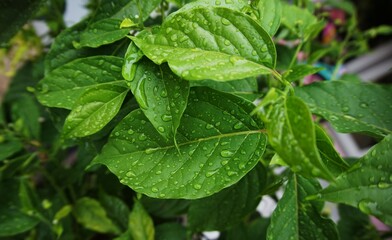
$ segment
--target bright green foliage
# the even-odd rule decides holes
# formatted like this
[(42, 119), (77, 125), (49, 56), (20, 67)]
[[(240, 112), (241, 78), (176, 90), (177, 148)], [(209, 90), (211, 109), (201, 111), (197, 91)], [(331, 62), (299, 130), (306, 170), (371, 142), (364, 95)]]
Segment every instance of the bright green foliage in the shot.
[[(265, 134), (259, 128), (263, 126), (257, 119), (251, 118), (248, 113), (252, 110), (252, 105), (246, 101), (235, 96), (217, 92), (207, 88), (193, 88), (190, 93), (188, 105), (178, 129), (177, 146), (161, 137), (139, 109), (131, 113), (113, 130), (108, 143), (94, 162), (105, 164), (114, 174), (118, 176), (121, 182), (140, 192), (152, 197), (167, 198), (201, 198), (212, 194), (235, 183), (256, 165), (264, 150), (266, 142)], [(229, 105), (232, 110), (230, 113), (224, 111)], [(198, 131), (191, 131), (197, 127)]]
[[(266, 173), (264, 168), (260, 163), (250, 172), (236, 184), (217, 193), (209, 197), (199, 199), (191, 203), (188, 214), (189, 214), (189, 224), (191, 228), (199, 231), (206, 230), (223, 230), (233, 226), (244, 218), (253, 211), (260, 201), (264, 183), (266, 182)], [(221, 210), (215, 212), (216, 206), (220, 206)], [(222, 219), (226, 219), (223, 222)]]
[(276, 235), (281, 239), (323, 239), (327, 240), (332, 239), (338, 239), (336, 227), (332, 220), (321, 217), (318, 209), (313, 203), (305, 200), (306, 196), (318, 192), (321, 188), (317, 182), (313, 180), (309, 180), (300, 176), (293, 174), (290, 178), (285, 189), (284, 194), (272, 216), (267, 235), (267, 239), (276, 239)]
[(362, 212), (376, 216), (388, 224), (392, 224), (392, 210), (390, 205), (392, 194), (392, 183), (391, 170), (392, 172), (390, 161), (392, 154), (392, 135), (388, 135), (385, 139), (372, 148), (367, 154), (351, 167), (348, 171), (343, 173), (337, 178), (335, 182), (325, 189), (317, 196), (319, 199), (342, 203), (356, 207), (358, 207)]
[(296, 88), (296, 94), (307, 103), (312, 112), (327, 119), (337, 131), (346, 133), (353, 132), (363, 132), (381, 137), (392, 132), (392, 114), (389, 113), (392, 106), (392, 87), (372, 84), (362, 84), (350, 82), (333, 81), (329, 82), (316, 83), (302, 88)]
[[(390, 33), (390, 26), (379, 26), (362, 32), (359, 28), (355, 5), (347, 0), (310, 1), (254, 0), (88, 0), (85, 5), (89, 12), (81, 21), (67, 28), (64, 18), (67, 0), (23, 1), (2, 0), (0, 4), (0, 45), (7, 47), (0, 50), (0, 72), (10, 76), (11, 82), (5, 95), (0, 96), (0, 239), (67, 239), (164, 240), (205, 239), (203, 231), (220, 230), (220, 240), (255, 239), (348, 239), (382, 239), (392, 236), (392, 231), (378, 232), (368, 216), (372, 215), (392, 226), (391, 188), (392, 89), (390, 84), (365, 84), (355, 75), (344, 75), (339, 79), (339, 70), (345, 62), (367, 51), (367, 40), (376, 35)], [(339, 142), (329, 137), (329, 124), (339, 132), (369, 135), (376, 145), (359, 159), (339, 155)], [(330, 81), (308, 84), (307, 78), (321, 71), (318, 63), (331, 65), (335, 68)], [(48, 34), (37, 36), (30, 22), (21, 29), (28, 18), (44, 21), (49, 29)], [(341, 214), (337, 226), (330, 218), (328, 201), (336, 203)], [(260, 199), (277, 204), (271, 216), (257, 211), (266, 206)], [(343, 19), (340, 13), (339, 9), (346, 13)], [(335, 25), (337, 35), (330, 30)]]
[(44, 105), (52, 107), (57, 107), (61, 108), (72, 109), (75, 103), (84, 92), (89, 89), (103, 84), (120, 82), (122, 78), (121, 72), (122, 60), (121, 58), (108, 56), (98, 56), (94, 57), (79, 59), (68, 63), (56, 69), (45, 76), (38, 86), (39, 92), (37, 96), (39, 101)]

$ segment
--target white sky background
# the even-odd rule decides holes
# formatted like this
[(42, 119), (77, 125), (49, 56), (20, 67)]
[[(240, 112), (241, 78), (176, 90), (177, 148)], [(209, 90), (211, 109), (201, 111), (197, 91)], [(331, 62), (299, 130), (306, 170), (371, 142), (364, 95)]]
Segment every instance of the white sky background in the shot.
[(84, 7), (87, 3), (89, 1), (85, 0), (67, 0), (66, 3), (66, 9), (64, 17), (65, 22), (68, 27), (73, 25), (78, 22), (84, 17), (88, 14), (88, 10)]

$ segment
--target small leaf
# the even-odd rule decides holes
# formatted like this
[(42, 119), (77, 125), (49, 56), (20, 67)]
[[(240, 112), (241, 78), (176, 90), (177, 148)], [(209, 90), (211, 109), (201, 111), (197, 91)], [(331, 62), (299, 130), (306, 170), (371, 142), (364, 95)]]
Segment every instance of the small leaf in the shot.
[[(193, 201), (190, 206), (188, 214), (189, 227), (196, 231), (224, 230), (238, 223), (243, 220), (242, 219), (255, 210), (261, 199), (261, 193), (266, 182), (266, 171), (263, 166), (259, 164), (236, 184), (217, 193), (211, 196)], [(222, 219), (226, 219), (223, 222)]]
[(313, 31), (314, 26), (318, 23), (316, 17), (310, 13), (307, 9), (303, 9), (298, 7), (294, 5), (287, 4), (283, 4), (282, 13), (282, 25), (286, 26), (291, 32), (302, 38), (305, 38), (310, 35)]
[(388, 114), (392, 106), (392, 86), (371, 84), (361, 84), (352, 82), (334, 81), (322, 82), (316, 83), (303, 87), (295, 88), (296, 95), (305, 101), (312, 112), (327, 119), (338, 132), (350, 133), (353, 132), (362, 132), (382, 137), (388, 134), (392, 133), (392, 114)]
[(91, 198), (85, 197), (78, 200), (73, 208), (73, 212), (78, 222), (86, 228), (97, 232), (104, 233), (111, 233), (118, 234), (122, 231), (108, 218), (105, 210), (97, 200)]
[(129, 227), (130, 233), (133, 239), (142, 240), (154, 240), (155, 232), (154, 225), (152, 220), (139, 201), (135, 201), (133, 209), (129, 217)]
[(127, 82), (134, 96), (145, 115), (150, 121), (157, 131), (166, 139), (173, 140), (176, 134), (182, 116), (185, 110), (187, 104), (189, 92), (189, 82), (182, 79), (173, 74), (167, 66), (165, 65), (158, 66), (148, 60), (138, 62), (134, 78)]
[(132, 39), (145, 55), (157, 64), (167, 62), (174, 73), (188, 80), (199, 80), (210, 79), (220, 81), (236, 80), (261, 74), (266, 74), (271, 73), (271, 69), (275, 67), (276, 57), (276, 52), (274, 44), (267, 32), (256, 22), (249, 16), (245, 14), (225, 8), (206, 8), (194, 8), (184, 11), (180, 11), (169, 16), (163, 24), (158, 33), (140, 37), (132, 37)]
[(284, 75), (284, 79), (290, 82), (291, 82), (302, 79), (303, 78), (306, 76), (314, 74), (324, 69), (325, 68), (320, 67), (316, 67), (309, 65), (296, 65), (285, 73)]
[(133, 27), (138, 25), (134, 23), (131, 19), (127, 18), (126, 18), (123, 20), (122, 21), (120, 25), (120, 28), (128, 28)]
[(7, 236), (12, 236), (29, 230), (35, 227), (40, 221), (36, 218), (27, 214), (24, 210), (24, 205), (22, 199), (18, 196), (24, 183), (20, 180), (16, 179), (9, 179), (0, 183), (0, 237)]
[(10, 134), (5, 134), (3, 135), (0, 131), (0, 161), (4, 160), (9, 157), (23, 149), (23, 145), (21, 141), (12, 135)]
[(123, 60), (121, 58), (109, 56), (94, 56), (75, 60), (64, 65), (47, 74), (44, 79), (41, 80), (38, 86), (37, 98), (44, 106), (72, 109), (75, 103), (84, 92), (89, 88), (94, 87), (110, 82), (114, 83), (122, 79), (121, 68)]
[(343, 160), (339, 154), (335, 149), (331, 140), (324, 130), (318, 125), (315, 125), (316, 139), (317, 147), (319, 151), (320, 156), (323, 161), (323, 162), (335, 177), (336, 177), (345, 171), (349, 169), (349, 164), (344, 160)]
[(113, 131), (108, 142), (94, 162), (104, 164), (119, 178), (121, 183), (128, 185), (136, 191), (157, 198), (186, 198), (191, 199), (205, 197), (234, 184), (255, 166), (259, 160), (265, 148), (266, 138), (261, 128), (262, 124), (248, 115), (254, 109), (252, 104), (233, 95), (221, 93), (208, 88), (193, 88), (190, 93), (188, 105), (181, 121), (177, 136), (177, 147), (159, 135), (140, 110), (130, 113)]
[(314, 126), (311, 115), (306, 105), (298, 98), (294, 96), (287, 96), (282, 98), (270, 106), (266, 117), (269, 140), (270, 143), (284, 162), (290, 166), (291, 170), (302, 174), (309, 177), (321, 177), (329, 180), (333, 179), (332, 175), (323, 163), (317, 150)]
[(271, 217), (271, 222), (267, 234), (267, 239), (275, 239), (277, 235), (281, 240), (290, 239), (323, 239), (327, 240), (332, 239), (339, 239), (336, 226), (332, 220), (321, 217), (317, 208), (312, 203), (305, 200), (306, 196), (316, 193), (321, 188), (317, 181), (313, 180), (309, 180), (300, 176), (293, 174), (287, 185), (283, 196), (279, 201), (277, 206)]
[(13, 100), (11, 107), (11, 111), (12, 120), (14, 123), (14, 128), (26, 138), (32, 140), (36, 140), (40, 139), (41, 131), (41, 125), (39, 121), (41, 113), (41, 109), (39, 108), (39, 104), (32, 94), (30, 95), (25, 93), (18, 95), (17, 99)]
[(107, 194), (102, 191), (101, 191), (99, 197), (100, 195), (100, 202), (106, 211), (109, 218), (114, 222), (115, 222), (116, 226), (119, 226), (124, 230), (128, 229), (128, 223), (130, 211), (128, 207), (125, 202), (121, 199), (117, 197), (110, 195)]
[(363, 157), (349, 169), (349, 170), (338, 177), (335, 182), (330, 185), (315, 197), (318, 199), (329, 201), (342, 203), (359, 208), (362, 212), (376, 216), (387, 224), (392, 225), (392, 209), (390, 204), (392, 193), (392, 186), (391, 167), (390, 160), (392, 156), (392, 135), (388, 135), (386, 138), (376, 145)]
[(109, 19), (104, 19), (94, 23), (88, 26), (86, 30), (81, 34), (80, 41), (80, 47), (91, 47), (95, 48), (103, 45), (112, 43), (119, 40), (123, 38), (131, 31), (127, 28), (121, 28), (120, 25), (123, 20), (107, 18)]
[(95, 133), (99, 131), (114, 118), (120, 109), (123, 102), (128, 91), (126, 87), (120, 85), (110, 84), (103, 84), (93, 87), (84, 92), (76, 102), (73, 109), (66, 119), (63, 128), (63, 137), (69, 138), (84, 137)]
[(190, 202), (189, 200), (179, 199), (163, 199), (151, 198), (147, 196), (143, 195), (142, 199), (141, 197), (141, 202), (146, 210), (149, 214), (155, 217), (162, 218), (173, 218), (177, 217), (182, 214), (186, 213), (187, 208), (188, 209)]
[(256, 10), (258, 21), (263, 28), (268, 32), (270, 36), (273, 36), (277, 31), (280, 25), (282, 14), (282, 5), (280, 1), (272, 0), (259, 0), (256, 6)]

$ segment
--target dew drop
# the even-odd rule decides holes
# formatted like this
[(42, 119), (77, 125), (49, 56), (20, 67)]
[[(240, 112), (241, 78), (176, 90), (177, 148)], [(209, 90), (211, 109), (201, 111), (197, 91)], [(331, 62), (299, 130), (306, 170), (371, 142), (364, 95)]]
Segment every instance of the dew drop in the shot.
[(160, 97), (165, 97), (163, 98), (167, 97), (167, 91), (163, 90), (160, 95), (162, 96)]
[(157, 129), (159, 132), (164, 133), (165, 132), (165, 128), (161, 126), (160, 125)]
[(365, 108), (369, 107), (368, 106), (368, 104), (366, 103), (362, 103), (361, 102), (360, 107)]
[(230, 157), (234, 155), (235, 153), (231, 151), (227, 150), (222, 150), (224, 151), (221, 151), (220, 155), (223, 157)]
[(206, 129), (212, 129), (214, 126), (211, 124), (206, 124)]
[(262, 52), (267, 52), (268, 49), (267, 45), (263, 45), (261, 49)]
[(115, 132), (114, 134), (115, 136), (119, 136), (121, 134), (119, 132)]
[(126, 174), (126, 175), (128, 178), (136, 176), (132, 171), (128, 171)]
[(173, 41), (177, 41), (178, 37), (177, 34), (174, 34), (169, 38)]
[(258, 55), (257, 54), (257, 53), (254, 49), (252, 52), (253, 57), (254, 56)]
[(144, 141), (148, 138), (147, 137), (143, 132), (141, 135), (139, 135), (138, 139), (142, 141)]
[(131, 135), (135, 133), (134, 132), (132, 129), (130, 129), (126, 132)]
[(230, 41), (226, 39), (224, 42), (224, 43), (226, 46), (230, 46), (231, 44), (231, 42)]
[(200, 190), (202, 186), (199, 184), (195, 184), (193, 185), (194, 189), (199, 190)]
[(155, 172), (156, 175), (160, 175), (162, 172), (158, 170), (158, 171)]
[(222, 18), (221, 21), (223, 25), (227, 26), (231, 24), (229, 20), (225, 18)]
[(242, 128), (244, 126), (242, 122), (239, 122), (235, 124), (233, 128), (237, 130)]
[(221, 160), (221, 165), (224, 166), (227, 164), (228, 164), (229, 161), (227, 160), (223, 160), (222, 162)]
[(343, 113), (344, 112), (348, 112), (350, 110), (349, 107), (346, 106), (342, 108)]
[(159, 191), (158, 188), (154, 187), (150, 190), (154, 193), (157, 193)]
[(164, 122), (168, 122), (172, 120), (172, 116), (170, 115), (162, 115), (161, 118)]
[(379, 187), (377, 188), (384, 189), (388, 188), (392, 185), (386, 182), (379, 182), (377, 186)]

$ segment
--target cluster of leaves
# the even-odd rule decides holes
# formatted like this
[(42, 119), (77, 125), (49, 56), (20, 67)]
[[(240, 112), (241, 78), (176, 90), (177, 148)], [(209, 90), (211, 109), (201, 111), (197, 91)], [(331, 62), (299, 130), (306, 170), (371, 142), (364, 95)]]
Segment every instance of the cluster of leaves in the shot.
[[(377, 239), (383, 236), (370, 224), (369, 215), (375, 216), (387, 224), (392, 225), (392, 183), (390, 158), (392, 154), (392, 98), (390, 85), (365, 84), (352, 80), (333, 80), (303, 86), (304, 77), (322, 70), (312, 64), (329, 53), (340, 65), (348, 56), (342, 51), (357, 41), (359, 32), (354, 22), (346, 29), (347, 37), (331, 46), (317, 44), (317, 37), (325, 25), (324, 19), (314, 14), (320, 6), (309, 1), (301, 1), (296, 5), (274, 0), (247, 1), (243, 0), (151, 1), (121, 0), (116, 1), (91, 1), (92, 14), (77, 24), (61, 32), (41, 59), (24, 65), (15, 75), (0, 112), (0, 236), (16, 239), (89, 239), (100, 236), (121, 239), (173, 239), (199, 238), (203, 231), (217, 230), (222, 232), (220, 239), (340, 239)], [(338, 132), (368, 134), (379, 142), (362, 158), (347, 161), (339, 155), (321, 124), (326, 119)], [(278, 205), (270, 218), (263, 218), (255, 210), (263, 196), (271, 196)], [(341, 220), (336, 225), (322, 209), (325, 201), (339, 204)], [(295, 49), (275, 44), (282, 38), (299, 42)], [(308, 63), (296, 61), (299, 51), (306, 51)], [(63, 22), (51, 19), (55, 33)], [(31, 1), (30, 16), (36, 11), (36, 1)], [(322, 179), (330, 185), (323, 189), (317, 179)], [(283, 197), (277, 198), (277, 189), (283, 189)], [(277, 175), (275, 169), (283, 166), (283, 173)]]

